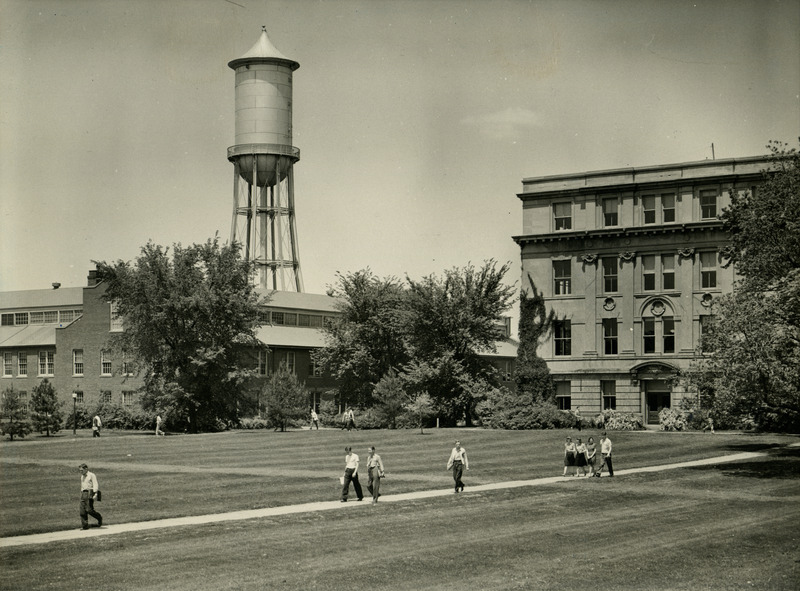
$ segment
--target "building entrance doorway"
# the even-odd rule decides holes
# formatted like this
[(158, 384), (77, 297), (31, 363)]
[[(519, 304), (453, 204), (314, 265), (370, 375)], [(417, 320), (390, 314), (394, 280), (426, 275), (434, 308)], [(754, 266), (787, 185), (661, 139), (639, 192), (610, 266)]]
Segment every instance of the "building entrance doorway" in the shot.
[(646, 416), (646, 420), (647, 424), (658, 424), (659, 420), (658, 415), (659, 411), (663, 408), (669, 408), (671, 405), (671, 389), (668, 383), (663, 380), (650, 380), (644, 382), (645, 386), (645, 395), (647, 411)]

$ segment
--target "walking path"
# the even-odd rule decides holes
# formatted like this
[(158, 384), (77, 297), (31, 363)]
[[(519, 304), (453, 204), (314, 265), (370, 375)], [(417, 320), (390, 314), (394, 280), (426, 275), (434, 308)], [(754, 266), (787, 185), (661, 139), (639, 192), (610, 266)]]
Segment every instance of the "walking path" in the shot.
[[(328, 501), (213, 514), (161, 519), (151, 521), (114, 524), (88, 530), (77, 529), (20, 536), (0, 538), (0, 548), (46, 543), (132, 532), (191, 525), (200, 525), (221, 522), (253, 519), (292, 514), (333, 510), (352, 510), (372, 505), (367, 496), (364, 502), (352, 502)], [(733, 462), (767, 456), (763, 452), (745, 452), (735, 454), (677, 463), (628, 469), (618, 470), (614, 474), (621, 476), (628, 474), (663, 471), (673, 469)], [(574, 477), (555, 476), (528, 480), (509, 481), (468, 487), (468, 492), (480, 492), (576, 481)], [(381, 496), (381, 503), (388, 503), (447, 496), (453, 496), (453, 492), (450, 488)], [(800, 446), (799, 442), (789, 446)]]

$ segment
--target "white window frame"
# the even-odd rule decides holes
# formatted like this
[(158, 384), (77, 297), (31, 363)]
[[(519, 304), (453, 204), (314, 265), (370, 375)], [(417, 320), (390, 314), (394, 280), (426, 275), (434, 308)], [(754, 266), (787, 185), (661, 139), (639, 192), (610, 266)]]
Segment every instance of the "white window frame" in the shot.
[(27, 351), (18, 351), (17, 355), (17, 359), (18, 377), (27, 377), (27, 371), (28, 367), (27, 358)]
[[(553, 225), (554, 231), (560, 232), (563, 231), (572, 231), (572, 202), (558, 202), (552, 204)], [(559, 213), (559, 208), (563, 208), (565, 207), (568, 211), (566, 216), (563, 211)]]
[(112, 376), (112, 361), (109, 352), (105, 351), (101, 351), (100, 365), (101, 365), (100, 371), (100, 375), (104, 377)]
[(13, 377), (13, 354), (10, 352), (3, 352), (3, 375), (2, 377), (6, 378)]
[(73, 376), (83, 376), (85, 371), (84, 358), (84, 353), (83, 349), (75, 349), (72, 351), (73, 355)]
[(52, 351), (39, 351), (39, 371), (38, 376), (41, 377), (54, 375), (54, 357), (55, 353)]

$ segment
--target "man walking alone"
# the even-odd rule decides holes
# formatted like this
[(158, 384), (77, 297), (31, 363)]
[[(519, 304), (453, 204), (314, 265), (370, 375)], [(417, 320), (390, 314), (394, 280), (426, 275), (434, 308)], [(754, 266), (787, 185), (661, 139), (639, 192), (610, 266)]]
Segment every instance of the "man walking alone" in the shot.
[(469, 470), (468, 460), (466, 450), (461, 446), (460, 441), (455, 441), (455, 446), (451, 452), (451, 454), (447, 464), (447, 470), (452, 469), (455, 488), (455, 493), (457, 493), (464, 490), (464, 484), (461, 479), (463, 473), (463, 469)]
[(87, 464), (83, 463), (79, 467), (81, 475), (81, 489), (80, 516), (83, 530), (89, 529), (88, 514), (96, 519), (98, 523), (98, 527), (101, 527), (103, 522), (101, 514), (95, 511), (94, 506), (94, 501), (99, 491), (98, 483), (95, 474), (89, 471)]

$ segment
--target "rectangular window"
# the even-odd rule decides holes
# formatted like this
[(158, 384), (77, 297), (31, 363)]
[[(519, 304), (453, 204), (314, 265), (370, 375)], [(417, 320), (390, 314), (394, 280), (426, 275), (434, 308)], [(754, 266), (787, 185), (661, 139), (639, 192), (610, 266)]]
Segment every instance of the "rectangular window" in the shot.
[(673, 317), (662, 317), (663, 343), (663, 353), (675, 353), (675, 326)]
[(110, 326), (109, 328), (110, 332), (122, 332), (124, 329), (123, 322), (123, 318), (118, 315), (117, 307), (115, 302), (110, 302)]
[(74, 314), (72, 310), (67, 310), (65, 311), (63, 310), (59, 312), (59, 319), (60, 323), (64, 324), (72, 322), (74, 319)]
[(567, 356), (571, 355), (571, 320), (559, 320), (554, 322), (554, 334), (555, 356)]
[(132, 391), (123, 391), (121, 394), (122, 405), (128, 407), (134, 405), (135, 393)]
[(700, 190), (700, 199), (701, 219), (712, 219), (717, 217), (717, 192), (714, 188), (710, 190)]
[(1, 315), (0, 316), (0, 325), (5, 326), (14, 326), (14, 313), (6, 313)]
[(641, 257), (642, 265), (643, 291), (651, 291), (655, 290), (655, 255), (646, 255)]
[(44, 324), (44, 312), (31, 312), (29, 315), (30, 324)]
[(269, 323), (270, 321), (270, 312), (265, 310), (259, 310), (258, 313), (258, 321), (263, 324), (265, 323)]
[(281, 353), (280, 361), (281, 365), (285, 367), (289, 373), (293, 374), (296, 373), (295, 358), (295, 351), (285, 351)]
[(11, 352), (3, 352), (3, 377), (13, 377), (13, 356)]
[(618, 355), (618, 320), (615, 318), (606, 318), (602, 320), (604, 347), (604, 355)]
[(616, 382), (612, 380), (601, 380), (601, 387), (603, 410), (616, 410)]
[(568, 381), (558, 381), (555, 383), (556, 387), (556, 397), (557, 405), (559, 410), (571, 410), (571, 383)]
[(257, 361), (256, 370), (259, 375), (269, 375), (268, 366), (268, 351), (263, 349), (257, 351)]
[(716, 271), (716, 266), (717, 252), (701, 252), (700, 255), (701, 277), (701, 287), (704, 289), (716, 288), (717, 284)]
[(662, 290), (675, 290), (675, 259), (674, 255), (662, 255), (661, 259), (662, 267)]
[(322, 377), (322, 366), (316, 362), (313, 354), (312, 353), (310, 360), (309, 375), (315, 377)]
[(23, 351), (19, 351), (17, 356), (18, 362), (18, 376), (23, 377), (27, 376), (27, 369), (28, 371), (27, 362), (27, 352)]
[(83, 350), (73, 350), (73, 375), (79, 376), (84, 374)]
[(558, 203), (553, 204), (554, 220), (554, 227), (556, 231), (567, 230), (571, 230), (571, 203)]
[(44, 311), (44, 324), (58, 324), (58, 311)]
[(604, 293), (616, 293), (618, 290), (618, 263), (616, 257), (606, 257), (602, 259), (603, 279)]
[(700, 350), (705, 353), (709, 352), (710, 348), (707, 343), (704, 342), (704, 339), (708, 334), (713, 317), (712, 315), (700, 315), (699, 318), (700, 340)]
[(48, 351), (39, 351), (39, 376), (50, 376), (54, 375), (54, 352)]
[(643, 215), (643, 224), (656, 224), (656, 199), (654, 195), (648, 195), (641, 198)]
[(77, 391), (73, 392), (76, 394), (75, 400), (77, 404), (83, 404), (84, 402), (84, 395), (83, 391)]
[(558, 261), (553, 261), (554, 285), (554, 295), (567, 295), (571, 293), (571, 260), (560, 260)]
[(28, 395), (27, 391), (19, 391), (18, 396), (20, 407), (23, 412), (27, 414), (29, 412), (28, 401)]
[(106, 376), (112, 375), (112, 364), (111, 357), (109, 353), (105, 351), (101, 351), (101, 375)]
[(101, 402), (105, 404), (110, 404), (112, 401), (112, 392), (107, 390), (101, 392)]
[(285, 324), (284, 313), (282, 312), (273, 312), (271, 313), (272, 323), (274, 325), (283, 325)]
[(655, 353), (655, 344), (656, 340), (655, 333), (655, 318), (643, 318), (643, 352), (646, 354), (651, 353)]
[(284, 316), (284, 324), (288, 326), (296, 326), (297, 324), (297, 314), (295, 313), (285, 313)]
[(20, 313), (15, 313), (14, 325), (27, 325), (29, 322), (29, 316), (27, 312)]
[(605, 227), (618, 226), (618, 200), (615, 198), (602, 199), (603, 223)]
[(670, 223), (675, 222), (676, 218), (675, 207), (675, 194), (671, 193), (667, 194), (662, 194), (661, 198), (662, 202), (662, 223)]

